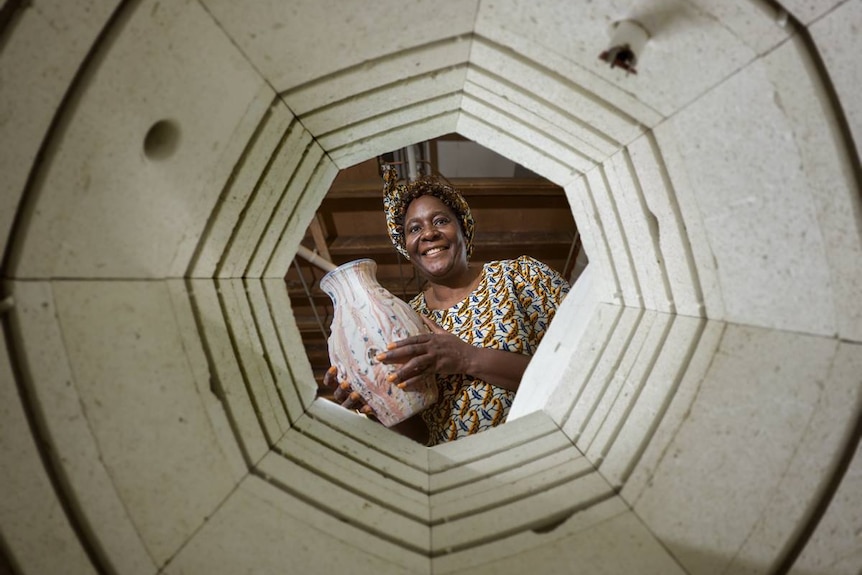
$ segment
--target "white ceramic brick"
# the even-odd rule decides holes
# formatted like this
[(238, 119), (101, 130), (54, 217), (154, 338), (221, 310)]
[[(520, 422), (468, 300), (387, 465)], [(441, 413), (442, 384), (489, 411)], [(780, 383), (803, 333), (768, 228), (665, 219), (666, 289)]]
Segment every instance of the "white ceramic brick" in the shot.
[[(4, 143), (0, 164), (0, 234), (0, 253), (4, 253), (19, 202), (23, 196), (29, 174), (46, 134), (68, 88), (86, 55), (119, 1), (115, 0), (81, 0), (74, 2), (59, 0), (42, 0), (36, 8), (31, 5), (7, 5), (12, 21), (5, 27), (3, 48), (0, 52), (0, 75), (5, 89), (0, 92), (0, 142)], [(23, 87), (27, 89), (11, 89), (7, 87)]]
[(264, 273), (269, 277), (284, 277), (293, 259), (297, 247), (300, 243), (324, 196), (338, 173), (339, 169), (333, 161), (326, 155), (322, 155), (320, 160), (306, 186), (301, 192), (281, 234)]
[[(862, 105), (859, 101), (858, 95), (862, 82), (862, 72), (859, 67), (857, 55), (862, 47), (862, 40), (858, 31), (862, 21), (862, 3), (858, 0), (849, 0), (838, 6), (839, 0), (825, 0), (835, 4), (836, 8), (820, 20), (810, 26), (809, 31), (824, 65), (830, 82), (837, 96), (856, 148), (849, 153), (857, 156), (862, 155)], [(798, 0), (816, 4), (821, 4), (813, 0)]]
[(301, 418), (295, 425), (296, 429), (346, 457), (394, 478), (416, 490), (424, 491), (428, 489), (428, 467), (427, 448), (387, 429), (380, 424), (326, 400), (319, 399), (312, 404), (308, 411), (308, 416)]
[(348, 125), (320, 137), (317, 140), (324, 150), (334, 155), (338, 154), (341, 148), (358, 144), (363, 145), (369, 139), (383, 135), (392, 130), (398, 129), (448, 113), (452, 113), (458, 110), (461, 102), (462, 95), (457, 93), (440, 96), (402, 108), (389, 110), (386, 114)]
[[(438, 575), (453, 573), (469, 573), (490, 563), (487, 569), (496, 569), (495, 573), (511, 571), (512, 562), (517, 561), (519, 556), (525, 555), (530, 569), (534, 569), (533, 557), (537, 555), (556, 556), (558, 552), (548, 552), (547, 550), (561, 544), (564, 546), (587, 533), (612, 517), (618, 516), (629, 511), (619, 497), (612, 497), (567, 517), (559, 518), (544, 526), (503, 537), (457, 552), (445, 554), (432, 558), (432, 572)], [(571, 572), (570, 566), (562, 571)]]
[(419, 104), (433, 98), (460, 92), (463, 86), (466, 73), (466, 66), (462, 65), (435, 71), (426, 75), (408, 78), (367, 93), (361, 93), (351, 98), (330, 105), (306, 115), (301, 116), (302, 123), (316, 137), (340, 129), (344, 126), (388, 113), (390, 109)]
[[(575, 112), (582, 115), (590, 114), (582, 108), (595, 107), (608, 116), (608, 122), (613, 122), (617, 117), (594, 102), (582, 97), (577, 108), (551, 99), (557, 94), (551, 95), (546, 91), (541, 94), (530, 93), (527, 87), (536, 82), (550, 84), (552, 79), (529, 67), (524, 70), (529, 76), (515, 75), (511, 68), (519, 65), (518, 60), (507, 60), (503, 65), (510, 75), (502, 78), (477, 64), (479, 50), (474, 48), (467, 74), (465, 88), (478, 92), (479, 86), (483, 90), (482, 94), (493, 95), (494, 99), (514, 111), (528, 123), (535, 123), (544, 131), (565, 142), (584, 156), (594, 161), (601, 161), (618, 148), (618, 143), (605, 133), (598, 132), (594, 126), (581, 119)], [(575, 90), (554, 86), (559, 88), (560, 95), (578, 94)], [(511, 80), (518, 80), (518, 85), (512, 85)], [(477, 40), (477, 47), (482, 46)]]
[[(261, 280), (247, 279), (243, 281), (248, 299), (253, 311), (255, 330), (260, 339), (262, 347), (261, 352), (265, 358), (272, 373), (275, 388), (278, 396), (284, 404), (288, 419), (293, 422), (298, 419), (305, 410), (297, 390), (297, 382), (287, 361), (286, 351), (274, 322), (274, 316), (282, 314), (282, 310), (272, 307), (264, 289), (264, 284)], [(280, 285), (274, 285), (275, 290), (281, 287), (284, 291), (284, 282), (279, 282)], [(303, 383), (303, 387), (309, 387), (310, 379)], [(305, 348), (301, 348), (293, 352), (303, 352)]]
[(681, 148), (705, 231), (714, 256), (728, 321), (732, 321), (822, 335), (833, 335), (836, 331), (834, 298), (824, 239), (817, 217), (816, 205), (810, 193), (798, 146), (794, 140), (794, 129), (781, 106), (781, 94), (768, 79), (765, 64), (758, 63), (748, 67), (670, 120), (678, 135), (698, 133), (698, 144)]
[(238, 435), (237, 440), (243, 451), (245, 459), (251, 463), (260, 460), (269, 448), (251, 399), (246, 388), (240, 366), (230, 339), (229, 332), (220, 304), (218, 291), (213, 280), (189, 280), (196, 315), (200, 320), (201, 339), (208, 352), (213, 372), (210, 376), (219, 393), (232, 425)]
[(501, 46), (481, 36), (476, 38), (471, 53), (468, 80), (479, 84), (543, 118), (561, 126), (588, 145), (592, 155), (606, 156), (619, 148), (620, 143), (631, 140), (643, 131), (642, 124), (609, 103), (597, 98), (580, 84), (548, 68), (546, 62), (519, 57), (506, 46)]
[(156, 565), (113, 475), (99, 437), (88, 419), (89, 413), (82, 400), (80, 375), (72, 371), (64, 339), (69, 336), (60, 326), (51, 285), (47, 282), (15, 282), (14, 287), (15, 309), (12, 316), (14, 333), (20, 340), (21, 352), (18, 358), (26, 372), (32, 389), (33, 404), (45, 426), (45, 433), (59, 471), (74, 497), (74, 506), (81, 511), (81, 521), (98, 541), (106, 562), (119, 572), (147, 574), (152, 572)]
[[(840, 343), (825, 380), (817, 380), (818, 398), (812, 403), (814, 412), (807, 422), (805, 434), (757, 524), (731, 565), (730, 572), (745, 573), (745, 565), (769, 565), (782, 549), (786, 549), (801, 527), (809, 522), (810, 513), (820, 501), (826, 485), (832, 480), (838, 463), (853, 436), (855, 424), (862, 412), (862, 346), (856, 344)], [(838, 492), (831, 502), (824, 520), (819, 523), (812, 540), (832, 547), (829, 554), (816, 553), (816, 563), (802, 561), (797, 564), (802, 572), (807, 566), (812, 572), (857, 573), (862, 566), (862, 514), (857, 503), (862, 492), (862, 453), (858, 447), (854, 466), (845, 474)], [(854, 553), (857, 559), (842, 564), (856, 570), (843, 570), (838, 567)]]
[[(426, 117), (424, 114), (412, 122), (374, 135), (366, 139), (360, 139), (350, 144), (331, 151), (330, 157), (340, 169), (347, 168), (374, 157), (411, 144), (424, 141), (457, 131), (457, 123), (461, 113), (457, 111), (449, 111)], [(434, 106), (434, 102), (427, 102), (422, 104), (430, 112)], [(355, 128), (360, 129), (363, 124), (356, 124)], [(382, 124), (390, 120), (381, 118)]]
[(554, 125), (540, 117), (531, 117), (515, 106), (511, 105), (506, 99), (481, 86), (469, 82), (465, 85), (461, 108), (463, 112), (480, 118), (485, 122), (503, 129), (512, 137), (522, 141), (552, 157), (561, 163), (570, 167), (577, 172), (583, 172), (593, 167), (594, 160), (579, 150), (577, 146), (573, 146), (569, 136), (557, 129)]
[(663, 312), (673, 312), (674, 308), (669, 286), (659, 249), (659, 231), (656, 218), (647, 207), (629, 160), (627, 152), (624, 150), (613, 156), (604, 164), (610, 192), (615, 198), (623, 230), (629, 239), (629, 245), (635, 270), (637, 274), (645, 308)]
[(589, 314), (587, 326), (582, 339), (566, 353), (562, 368), (563, 372), (559, 378), (560, 384), (554, 389), (545, 405), (545, 411), (557, 424), (561, 425), (568, 420), (569, 415), (576, 406), (596, 366), (602, 357), (614, 334), (624, 308), (612, 305), (600, 304), (584, 310), (584, 314)]
[(831, 11), (833, 14), (840, 10), (841, 5), (851, 3), (844, 0), (780, 0), (779, 4), (804, 24), (808, 24)]
[[(328, 76), (322, 81), (314, 81), (282, 94), (282, 98), (296, 114), (302, 116), (310, 112), (364, 92), (380, 88), (395, 81), (401, 82), (407, 78), (438, 72), (443, 69), (464, 64), (471, 52), (472, 40), (467, 36), (458, 36), (439, 42), (425, 45), (420, 48), (392, 54), (387, 54), (376, 60), (366, 60), (362, 65), (344, 69), (334, 75)], [(341, 5), (338, 10), (342, 10), (346, 7)]]
[(244, 481), (165, 569), (166, 575), (197, 575), (201, 573), (277, 573), (286, 571), (300, 573), (328, 573), (431, 574), (427, 555), (410, 551), (319, 510), (314, 506), (290, 495), (259, 478), (253, 476)]
[(813, 65), (803, 54), (804, 46), (790, 45), (765, 61), (773, 81), (781, 88), (783, 106), (794, 127), (794, 131), (817, 210), (833, 278), (839, 336), (862, 342), (862, 265), (862, 250), (859, 239), (862, 235), (862, 203), (858, 191), (858, 182), (853, 178), (854, 158), (862, 152), (862, 108), (858, 101), (858, 93), (862, 85), (862, 75), (855, 55), (862, 46), (857, 32), (862, 23), (862, 3), (857, 0), (843, 5), (811, 26), (811, 33), (837, 96), (855, 146), (842, 136), (830, 98), (820, 83), (812, 82), (810, 89), (790, 89), (793, 78), (801, 74), (799, 67), (811, 72)]
[[(564, 148), (569, 148), (575, 152), (573, 165), (579, 166), (583, 170), (607, 157), (614, 150), (614, 142), (585, 128), (584, 124), (568, 116), (558, 108), (545, 103), (536, 96), (508, 84), (499, 77), (486, 70), (478, 68), (471, 64), (463, 91), (474, 98), (532, 128), (539, 134), (544, 134), (557, 145), (562, 144)], [(523, 83), (527, 78), (519, 78)]]
[[(168, 290), (163, 282), (115, 282), (59, 282), (54, 285), (56, 304), (69, 359), (86, 416), (99, 447), (100, 454), (133, 521), (159, 566), (165, 563), (236, 485), (209, 422), (204, 403), (200, 398), (179, 337)], [(165, 478), (164, 469), (170, 469), (170, 479)]]
[(631, 341), (638, 332), (639, 324), (645, 312), (636, 308), (622, 308), (621, 314), (614, 324), (609, 338), (598, 351), (595, 361), (585, 375), (586, 381), (578, 387), (579, 391), (571, 403), (566, 418), (562, 423), (562, 428), (570, 438), (577, 443), (581, 435), (590, 422), (591, 415), (597, 406), (606, 387), (613, 377)]
[(453, 566), (452, 570), (435, 570), (434, 573), (495, 575), (501, 573), (598, 573), (619, 574), (636, 573), (644, 575), (683, 575), (687, 574), (631, 511), (616, 515), (602, 522), (577, 531), (564, 538), (559, 538), (543, 545), (501, 558), (493, 555), (487, 556), (488, 562), (480, 566), (464, 569)]
[(493, 476), (482, 479), (478, 477), (461, 487), (431, 495), (431, 516), (432, 524), (439, 524), (453, 521), (496, 507), (501, 507), (564, 483), (576, 482), (582, 476), (594, 471), (594, 467), (579, 451), (569, 444), (567, 448), (531, 462), (524, 462), (521, 466), (495, 473)]
[(366, 495), (359, 477), (349, 478), (344, 481), (335, 481), (319, 474), (306, 466), (290, 460), (275, 452), (271, 452), (257, 465), (256, 472), (269, 482), (310, 503), (321, 511), (346, 520), (354, 525), (421, 553), (427, 548), (429, 529), (426, 518), (417, 519), (401, 513), (395, 505), (398, 501), (397, 496), (393, 496), (381, 502)]
[(688, 368), (706, 324), (706, 320), (677, 315), (673, 317), (667, 337), (660, 349), (660, 353), (635, 403), (626, 415), (618, 434), (601, 464), (600, 471), (614, 486), (623, 486), (664, 417), (679, 388), (680, 383)]
[[(295, 420), (313, 401), (317, 392), (317, 385), (293, 313), (285, 282), (280, 278), (261, 279), (261, 285), (264, 291), (280, 346), (286, 360), (295, 393), (292, 399), (287, 399), (289, 412)], [(292, 394), (282, 387), (285, 397), (290, 398)]]
[(575, 511), (584, 509), (612, 495), (612, 490), (605, 480), (597, 473), (590, 473), (575, 479), (482, 512), (475, 513), (464, 518), (432, 526), (431, 531), (431, 554), (447, 553), (488, 541), (519, 531), (526, 531), (540, 526), (551, 516), (556, 516), (568, 510)]
[[(633, 506), (649, 485), (656, 470), (666, 455), (668, 447), (687, 418), (691, 407), (699, 392), (705, 376), (714, 358), (727, 324), (717, 321), (692, 319), (688, 321), (704, 321), (705, 325), (696, 342), (694, 350), (685, 350), (692, 356), (683, 368), (682, 378), (669, 398), (669, 404), (656, 425), (654, 432), (647, 438), (635, 432), (636, 440), (646, 440), (646, 444), (620, 494)], [(619, 482), (615, 473), (613, 457), (609, 457), (605, 465), (609, 467), (608, 474), (609, 479), (614, 485)], [(677, 317), (675, 324), (679, 325), (683, 318)]]
[[(616, 441), (621, 430), (629, 421), (630, 415), (641, 394), (647, 390), (648, 382), (657, 361), (665, 345), (675, 316), (656, 312), (651, 312), (655, 317), (634, 363), (622, 381), (621, 385), (616, 393), (600, 427), (585, 453), (594, 464), (599, 465), (603, 460)], [(604, 406), (600, 404), (596, 413), (604, 411)], [(607, 392), (603, 398), (611, 399), (611, 395)], [(646, 322), (642, 322), (641, 329), (644, 329)]]
[[(242, 176), (250, 176), (255, 170), (248, 167), (251, 163), (267, 161), (271, 150), (264, 150), (262, 158), (258, 140), (266, 138), (260, 134), (269, 110), (282, 108), (270, 86), (265, 84), (260, 87), (227, 142), (222, 158), (212, 170), (205, 186), (214, 192), (193, 205), (192, 219), (206, 223), (199, 233), (185, 235), (178, 244), (171, 267), (168, 271), (168, 277), (212, 277), (219, 262), (236, 223), (236, 210), (242, 210), (245, 204), (245, 194), (251, 187), (243, 188), (248, 181), (239, 177), (240, 170), (249, 171)], [(217, 198), (215, 190), (221, 190)]]
[(505, 453), (518, 446), (530, 443), (544, 436), (556, 434), (559, 427), (543, 412), (534, 412), (526, 416), (505, 424), (459, 440), (434, 446), (429, 453), (429, 470), (432, 475), (442, 472), (450, 468), (467, 464), (490, 457), (498, 453)]
[(629, 241), (621, 222), (616, 200), (608, 189), (603, 165), (586, 174), (587, 183), (586, 188), (594, 204), (600, 222), (600, 226), (609, 247), (610, 261), (616, 271), (624, 304), (630, 307), (643, 307), (642, 289), (635, 271)]
[(696, 231), (687, 232), (675, 191), (672, 187), (653, 133), (649, 133), (630, 144), (627, 149), (633, 171), (646, 206), (645, 216), (652, 235), (658, 235), (658, 255), (661, 269), (665, 272), (672, 300), (670, 305), (676, 313), (693, 316), (704, 316), (704, 308), (699, 275), (693, 258), (690, 235), (698, 235)]
[[(14, 273), (19, 277), (126, 278), (165, 277), (170, 271), (185, 270), (213, 205), (217, 202), (223, 183), (210, 181), (213, 174), (229, 175), (224, 166), (234, 164), (239, 147), (227, 145), (234, 135), (246, 136), (245, 115), (265, 87), (261, 78), (197, 2), (164, 4), (151, 0), (134, 7), (122, 27), (85, 76), (72, 115), (66, 117), (62, 130), (52, 141), (53, 149), (33, 188), (36, 197)], [(166, 157), (148, 157), (144, 149), (145, 138), (153, 125), (169, 119), (179, 127), (175, 150), (167, 146)], [(179, 248), (187, 250), (187, 258), (177, 258)]]
[(757, 54), (762, 55), (773, 48), (788, 37), (792, 31), (792, 27), (782, 24), (783, 16), (780, 10), (764, 0), (739, 0), (728, 2), (712, 2), (708, 0), (686, 0), (704, 12), (709, 14), (736, 36), (741, 41)]
[[(429, 519), (429, 498), (427, 492), (401, 482), (375, 468), (346, 457), (340, 452), (318, 441), (306, 434), (291, 429), (282, 439), (276, 449), (279, 456), (295, 462), (317, 474), (322, 478), (351, 490), (376, 503), (398, 511), (413, 520), (428, 523)], [(286, 478), (279, 477), (270, 466), (266, 472), (283, 482)]]
[(232, 470), (234, 480), (238, 481), (248, 473), (248, 468), (244, 460), (223, 405), (211, 387), (211, 375), (200, 332), (196, 323), (193, 306), (191, 302), (192, 295), (187, 288), (184, 280), (177, 279), (165, 281), (168, 290), (179, 336), (196, 386), (198, 395), (207, 412), (210, 424), (218, 439), (220, 449)]
[(578, 362), (573, 357), (588, 329), (598, 303), (592, 279), (592, 269), (588, 266), (581, 274), (557, 311), (552, 322), (523, 375), (518, 391), (507, 418), (510, 422), (530, 412), (550, 407), (550, 399), (560, 387), (572, 387), (568, 378), (567, 369), (571, 363)]
[(227, 246), (218, 273), (218, 277), (244, 277), (250, 262), (281, 195), (286, 191), (291, 175), (295, 172), (300, 161), (311, 140), (311, 136), (299, 122), (293, 122), (278, 148), (273, 152), (268, 165), (252, 196), (243, 209), (241, 220), (234, 232), (234, 238)]
[[(299, 165), (292, 174), (286, 189), (279, 199), (265, 231), (258, 244), (246, 270), (246, 277), (263, 277), (266, 269), (280, 241), (284, 229), (295, 210), (297, 201), (303, 190), (307, 185), (323, 155), (323, 151), (313, 140), (308, 146), (303, 155)], [(285, 269), (280, 277), (284, 277)]]
[(599, 219), (596, 208), (588, 191), (585, 177), (580, 177), (564, 187), (582, 242), (584, 251), (593, 269), (592, 275), (599, 302), (622, 304), (622, 295), (616, 271), (611, 261), (610, 249)]
[(859, 536), (862, 525), (859, 503), (862, 498), (862, 442), (857, 447), (849, 467), (843, 477), (825, 513), (814, 532), (789, 572), (792, 575), (805, 575), (812, 572), (826, 572), (836, 575), (856, 575), (862, 571), (862, 541)]
[(308, 213), (302, 218), (300, 206), (304, 198), (315, 197), (314, 208), (319, 205), (337, 170), (330, 160), (316, 142), (312, 141), (299, 169), (292, 179), (287, 191), (279, 201), (275, 214), (270, 220), (265, 233), (248, 273), (258, 266), (258, 260), (265, 264), (261, 269), (262, 277), (284, 277), (292, 260), (301, 237), (293, 237), (294, 242), (288, 239), (292, 234), (288, 230), (297, 230), (298, 220), (302, 219), (302, 232), (304, 232), (313, 215)]
[(465, 1), (453, 0), (411, 2), (408, 7), (398, 0), (388, 0), (372, 3), (346, 3), (335, 0), (303, 0), (286, 4), (278, 0), (261, 0), (252, 11), (229, 0), (204, 0), (206, 7), (254, 64), (278, 91), (288, 91), (310, 82), (352, 68), (358, 69), (385, 56), (392, 58), (393, 66), (383, 65), (383, 72), (368, 66), (369, 77), (357, 74), (357, 82), (369, 82), (375, 85), (388, 81), (393, 82), (406, 77), (419, 60), (398, 55), (419, 48), (427, 50), (437, 44), (469, 33), (473, 27), (478, 0)]
[[(693, 293), (698, 303), (696, 309), (704, 311), (692, 315), (703, 316), (718, 320), (724, 319), (726, 314), (724, 299), (719, 279), (717, 259), (712, 250), (702, 215), (697, 203), (695, 183), (689, 174), (681, 150), (686, 144), (685, 138), (680, 138), (667, 121), (654, 128), (655, 142), (655, 161), (661, 163), (650, 167), (666, 170), (667, 186), (662, 186), (668, 193), (670, 206), (679, 216), (679, 223), (678, 227), (682, 245), (687, 258), (687, 266), (678, 265), (676, 294), (687, 291), (683, 289), (689, 276), (692, 278)], [(651, 177), (655, 179), (657, 170), (651, 170)], [(684, 313), (683, 308), (677, 307), (678, 313)], [(672, 228), (671, 233), (675, 236), (676, 229)], [(660, 190), (656, 195), (662, 195)]]
[(542, 150), (515, 138), (495, 124), (490, 123), (482, 117), (469, 113), (462, 112), (458, 115), (457, 132), (471, 140), (543, 176), (558, 185), (563, 185), (571, 181), (577, 174), (572, 166), (562, 163), (555, 158), (547, 155)]
[(268, 439), (268, 444), (273, 444), (286, 432), (290, 425), (272, 374), (267, 363), (243, 284), (243, 280), (216, 280), (216, 284), (229, 333), (235, 352), (235, 357), (239, 365), (257, 415)]
[(279, 100), (274, 100), (261, 118), (256, 132), (247, 139), (242, 153), (233, 168), (235, 175), (226, 181), (226, 186), (212, 215), (212, 219), (205, 234), (200, 241), (200, 247), (191, 274), (195, 277), (211, 277), (215, 275), (238, 225), (246, 205), (281, 140), (293, 121), (293, 116)]
[[(626, 339), (626, 347), (616, 356), (615, 363), (605, 377), (601, 379), (593, 377), (581, 399), (587, 401), (588, 409), (581, 424), (581, 431), (576, 440), (578, 447), (587, 453), (603, 425), (608, 423), (607, 419), (618, 397), (627, 386), (631, 385), (629, 378), (640, 379), (635, 367), (642, 364), (642, 354), (651, 355), (655, 344), (654, 339), (650, 337), (657, 319), (656, 312), (641, 310), (634, 321), (632, 335)], [(601, 450), (595, 453), (591, 453), (590, 457), (601, 457)], [(598, 464), (599, 460), (592, 460)]]
[[(755, 530), (764, 512), (773, 501), (789, 467), (799, 452), (822, 390), (815, 382), (827, 380), (836, 355), (837, 341), (833, 339), (729, 324), (695, 400), (643, 495), (633, 508), (654, 534), (663, 541), (686, 569), (693, 572), (724, 572)], [(728, 486), (732, 486), (733, 496), (728, 498)]]
[(432, 506), (436, 503), (437, 494), (444, 501), (451, 498), (451, 490), (467, 485), (472, 485), (481, 480), (494, 480), (500, 475), (533, 461), (545, 459), (560, 453), (569, 451), (572, 447), (571, 441), (555, 430), (547, 434), (533, 439), (523, 444), (510, 447), (500, 452), (490, 454), (480, 459), (470, 459), (458, 465), (430, 474), (430, 490), (432, 494)]
[[(596, 74), (593, 68), (601, 51), (605, 49), (610, 37), (605, 34), (610, 21), (601, 15), (598, 26), (595, 21), (585, 17), (586, 6), (583, 0), (576, 3), (560, 1), (529, 6), (509, 0), (501, 3), (481, 5), (475, 25), (475, 32), (481, 42), (489, 44), (496, 50), (512, 53), (514, 58), (527, 60), (534, 66), (540, 66), (548, 76), (558, 75), (571, 85), (578, 87), (586, 97), (595, 99), (621, 116), (629, 116), (632, 122), (652, 126), (661, 120), (662, 115), (627, 89), (619, 89)], [(586, 67), (576, 60), (577, 56), (563, 46), (586, 37), (574, 28), (592, 26), (589, 36), (602, 36), (596, 44), (589, 44), (590, 52)], [(617, 7), (603, 4), (598, 10), (609, 11)], [(505, 78), (505, 68), (490, 68)], [(601, 131), (603, 122), (598, 122), (596, 128)], [(552, 89), (543, 80), (542, 84), (553, 93)], [(625, 13), (618, 9), (615, 15)], [(561, 15), (561, 11), (568, 11), (569, 14)]]
[[(701, 11), (689, 3), (667, 2), (657, 6), (636, 4), (623, 0), (601, 2), (556, 0), (542, 3), (523, 3), (516, 0), (503, 0), (480, 7), (476, 32), (521, 52), (519, 44), (529, 42), (567, 61), (567, 75), (574, 75), (575, 71), (594, 76), (592, 82), (582, 82), (604, 100), (622, 99), (622, 92), (665, 116), (672, 114), (750, 61), (755, 55), (745, 44), (711, 15)], [(642, 23), (651, 35), (637, 64), (637, 74), (628, 74), (622, 69), (613, 69), (599, 58), (599, 54), (610, 46), (610, 24), (624, 18), (631, 18)], [(638, 111), (625, 108), (631, 115), (636, 116)], [(704, 60), (704, 54), (709, 54), (708, 62)]]
[[(21, 573), (97, 573), (68, 519), (40, 458), (39, 448), (31, 435), (31, 431), (8, 356), (6, 342), (4, 340), (0, 350), (0, 463), (0, 522), (7, 561), (17, 566)], [(138, 572), (153, 571), (155, 566), (147, 563), (138, 566)]]

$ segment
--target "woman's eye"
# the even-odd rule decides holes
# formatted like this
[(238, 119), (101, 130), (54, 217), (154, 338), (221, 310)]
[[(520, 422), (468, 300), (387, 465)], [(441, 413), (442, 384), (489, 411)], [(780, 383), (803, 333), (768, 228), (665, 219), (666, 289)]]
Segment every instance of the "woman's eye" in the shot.
[(437, 218), (434, 223), (439, 226), (445, 225), (449, 223), (449, 219), (447, 218)]
[(408, 232), (411, 233), (415, 233), (419, 231), (420, 229), (421, 228), (417, 225), (413, 225), (408, 228)]

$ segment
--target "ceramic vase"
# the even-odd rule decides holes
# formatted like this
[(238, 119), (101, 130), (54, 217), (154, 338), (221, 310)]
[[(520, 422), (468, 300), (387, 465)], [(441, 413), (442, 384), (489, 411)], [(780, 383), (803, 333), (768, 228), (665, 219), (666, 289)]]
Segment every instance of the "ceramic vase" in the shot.
[(386, 365), (375, 359), (376, 354), (386, 351), (388, 343), (430, 331), (415, 311), (405, 302), (382, 287), (376, 279), (377, 263), (370, 259), (360, 259), (345, 264), (326, 274), (320, 281), (320, 287), (333, 300), (334, 310), (328, 347), (331, 364), (338, 369), (339, 377), (347, 380), (351, 386), (374, 410), (377, 417), (382, 424), (389, 427), (418, 413), (437, 401), (438, 391), (434, 374), (428, 374), (420, 383), (403, 390), (387, 380), (387, 376), (397, 370), (398, 365)]

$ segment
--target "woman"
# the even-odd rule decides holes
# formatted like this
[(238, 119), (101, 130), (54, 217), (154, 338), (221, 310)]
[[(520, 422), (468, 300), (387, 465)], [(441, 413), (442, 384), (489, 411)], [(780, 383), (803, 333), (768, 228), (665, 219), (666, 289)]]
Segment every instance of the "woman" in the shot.
[[(423, 290), (409, 302), (431, 329), (431, 333), (415, 336), (390, 344), (388, 351), (379, 355), (378, 361), (399, 366), (390, 379), (401, 388), (407, 387), (427, 372), (436, 374), (440, 399), (424, 412), (392, 429), (430, 445), (446, 442), (479, 432), (504, 422), (524, 372), (569, 286), (560, 275), (542, 263), (527, 256), (482, 264), (469, 261), (473, 246), (474, 223), (469, 206), (458, 191), (428, 175), (408, 184), (398, 184), (395, 169), (384, 167), (384, 203), (388, 232), (396, 249), (409, 260), (427, 283)], [(336, 400), (346, 407), (372, 414), (369, 406), (362, 405), (358, 395), (343, 382), (336, 389)], [(335, 387), (337, 375), (332, 367), (323, 380), (325, 385)]]

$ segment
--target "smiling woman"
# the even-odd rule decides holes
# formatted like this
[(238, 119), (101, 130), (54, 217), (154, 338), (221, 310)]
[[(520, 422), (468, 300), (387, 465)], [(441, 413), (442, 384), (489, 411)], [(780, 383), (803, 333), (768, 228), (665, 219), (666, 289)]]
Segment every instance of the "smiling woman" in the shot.
[[(451, 441), (499, 425), (505, 421), (524, 372), (569, 287), (564, 278), (546, 265), (528, 256), (485, 263), (470, 262), (473, 246), (474, 222), (469, 206), (458, 191), (432, 176), (425, 176), (406, 184), (398, 184), (395, 169), (384, 168), (384, 202), (388, 232), (394, 246), (428, 283), (409, 303), (424, 319), (432, 332), (390, 343), (389, 350), (377, 357), (384, 363), (398, 366), (390, 382), (407, 389), (426, 374), (434, 373), (439, 390), (439, 400), (422, 413), (392, 429), (431, 445)], [(336, 397), (347, 408), (358, 408), (360, 401), (346, 384), (337, 385), (338, 374), (329, 371), (324, 384), (336, 388)], [(367, 413), (372, 412), (368, 406), (360, 406)]]

